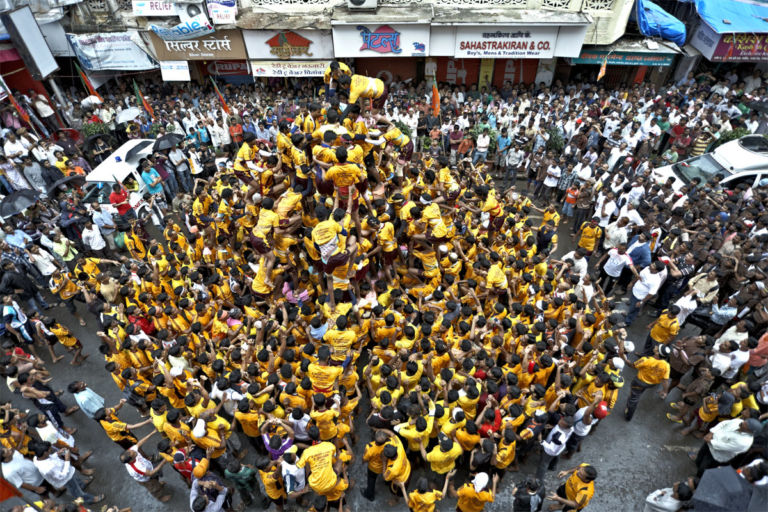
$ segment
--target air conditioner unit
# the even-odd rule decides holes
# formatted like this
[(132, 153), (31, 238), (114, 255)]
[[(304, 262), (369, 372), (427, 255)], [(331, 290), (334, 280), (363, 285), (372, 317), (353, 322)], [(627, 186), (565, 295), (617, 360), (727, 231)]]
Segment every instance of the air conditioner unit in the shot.
[(376, 10), (377, 6), (378, 0), (347, 0), (348, 9), (353, 10)]

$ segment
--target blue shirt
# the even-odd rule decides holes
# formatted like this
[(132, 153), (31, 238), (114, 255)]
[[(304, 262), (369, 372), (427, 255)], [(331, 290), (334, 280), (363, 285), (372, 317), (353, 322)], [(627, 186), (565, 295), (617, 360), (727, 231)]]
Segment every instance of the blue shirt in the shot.
[(5, 235), (5, 240), (10, 246), (18, 248), (25, 248), (28, 242), (32, 241), (31, 237), (19, 229), (15, 229), (14, 233)]
[(511, 137), (505, 137), (500, 134), (497, 138), (497, 149), (504, 155), (506, 155), (510, 145), (511, 141)]
[(160, 178), (160, 176), (156, 169), (151, 168), (147, 171), (143, 171), (141, 175), (142, 179), (145, 183), (150, 193), (155, 194), (163, 192), (162, 186), (160, 181), (156, 185), (152, 186), (152, 183), (158, 178)]
[(87, 388), (74, 394), (74, 397), (81, 410), (90, 418), (94, 418), (95, 412), (104, 407), (104, 399), (89, 388)]
[(722, 326), (735, 317), (738, 312), (738, 308), (729, 306), (726, 304), (721, 307), (716, 304), (713, 304), (711, 310), (711, 318), (713, 322), (717, 324)]

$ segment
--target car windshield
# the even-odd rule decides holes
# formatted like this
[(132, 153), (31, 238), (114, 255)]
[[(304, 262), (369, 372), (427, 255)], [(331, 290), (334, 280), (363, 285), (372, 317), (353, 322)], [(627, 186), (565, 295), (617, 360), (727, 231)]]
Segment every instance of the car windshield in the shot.
[(705, 154), (682, 162), (674, 164), (673, 168), (677, 176), (685, 183), (690, 183), (692, 179), (696, 177), (700, 178), (703, 184), (719, 173), (725, 176), (731, 174), (728, 170), (723, 167), (709, 154)]

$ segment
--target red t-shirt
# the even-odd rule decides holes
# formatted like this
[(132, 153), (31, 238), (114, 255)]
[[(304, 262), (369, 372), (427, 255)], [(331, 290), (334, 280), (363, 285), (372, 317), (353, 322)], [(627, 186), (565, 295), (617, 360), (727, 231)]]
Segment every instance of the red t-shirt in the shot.
[(492, 424), (488, 423), (484, 423), (479, 427), (478, 432), (483, 438), (490, 437), (494, 433), (499, 430), (502, 422), (502, 418), (499, 410), (496, 408), (494, 421)]
[[(112, 192), (109, 197), (110, 203), (114, 205), (122, 202), (127, 200), (128, 196), (126, 190), (122, 190), (119, 192)], [(132, 207), (126, 202), (125, 204), (122, 204), (116, 207), (119, 215), (123, 215)]]

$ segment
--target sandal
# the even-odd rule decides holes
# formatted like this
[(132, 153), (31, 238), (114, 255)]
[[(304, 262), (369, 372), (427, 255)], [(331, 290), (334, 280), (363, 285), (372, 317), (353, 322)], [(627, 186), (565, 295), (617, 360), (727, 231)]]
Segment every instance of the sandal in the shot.
[(79, 322), (80, 326), (85, 326), (87, 325), (85, 320), (84, 319), (80, 319)]
[(670, 414), (672, 413), (666, 413), (666, 418), (671, 421), (678, 424), (682, 424), (682, 420), (678, 419), (676, 419)]

